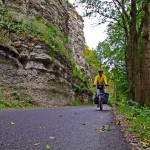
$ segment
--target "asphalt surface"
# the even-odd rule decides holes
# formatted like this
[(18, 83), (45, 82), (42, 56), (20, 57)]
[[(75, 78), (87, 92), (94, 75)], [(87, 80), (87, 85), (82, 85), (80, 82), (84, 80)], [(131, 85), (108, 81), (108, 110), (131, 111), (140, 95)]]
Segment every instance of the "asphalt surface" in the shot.
[[(110, 107), (106, 106), (104, 111), (100, 111), (95, 107), (74, 107), (56, 108), (36, 109), (14, 110), (0, 110), (0, 150), (48, 150), (50, 146), (51, 150), (131, 150), (122, 133), (120, 126), (114, 124), (114, 116), (112, 111)], [(105, 127), (109, 127), (108, 130), (101, 130)]]

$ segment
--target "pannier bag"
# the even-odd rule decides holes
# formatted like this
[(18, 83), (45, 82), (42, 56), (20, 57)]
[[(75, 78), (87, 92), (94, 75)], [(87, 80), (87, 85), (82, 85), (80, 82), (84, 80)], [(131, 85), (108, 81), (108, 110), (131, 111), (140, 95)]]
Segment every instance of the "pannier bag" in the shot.
[[(108, 104), (108, 102), (109, 94), (107, 93), (103, 93), (103, 99), (104, 97), (103, 102), (103, 104)], [(98, 97), (100, 97), (96, 94), (94, 98), (94, 103), (97, 104), (98, 104), (98, 99), (99, 101)]]

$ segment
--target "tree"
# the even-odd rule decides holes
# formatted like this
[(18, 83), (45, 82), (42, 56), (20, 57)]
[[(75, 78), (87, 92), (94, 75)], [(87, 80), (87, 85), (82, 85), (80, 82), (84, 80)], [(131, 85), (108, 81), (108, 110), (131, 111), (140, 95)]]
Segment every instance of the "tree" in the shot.
[(114, 92), (115, 101), (119, 100), (120, 99), (127, 99), (127, 92), (128, 86), (127, 81), (127, 77), (125, 65), (124, 56), (124, 48), (122, 44), (123, 41), (116, 37), (122, 36), (121, 31), (122, 30), (118, 30), (118, 32), (112, 32), (117, 30), (112, 30), (117, 28), (115, 27), (117, 26), (109, 26), (108, 32), (108, 36), (109, 38), (103, 42), (100, 42), (97, 47), (96, 52), (102, 54), (101, 57), (103, 63), (102, 65), (106, 68), (103, 68), (109, 70), (110, 73), (111, 71), (111, 75), (107, 75), (111, 80), (111, 86), (113, 86)]
[(85, 16), (93, 17), (97, 17), (99, 20), (99, 24), (106, 22), (110, 22), (112, 24), (117, 24), (122, 28), (124, 32), (125, 52), (126, 67), (127, 71), (129, 87), (129, 96), (131, 101), (135, 99), (140, 105), (141, 91), (140, 87), (141, 82), (140, 67), (140, 61), (139, 56), (138, 41), (141, 35), (143, 27), (144, 9), (146, 5), (147, 1), (148, 0), (142, 0), (144, 1), (138, 0), (108, 0), (110, 1), (104, 0), (105, 1), (97, 0), (76, 0), (78, 4), (81, 4), (85, 9)]

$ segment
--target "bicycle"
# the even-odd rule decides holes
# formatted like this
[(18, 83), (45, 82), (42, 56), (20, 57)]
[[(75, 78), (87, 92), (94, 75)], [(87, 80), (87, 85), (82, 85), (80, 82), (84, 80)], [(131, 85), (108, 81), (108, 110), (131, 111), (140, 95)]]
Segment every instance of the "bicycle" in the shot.
[[(104, 85), (97, 85), (97, 89), (101, 90), (99, 91), (101, 92), (97, 94), (98, 96), (98, 106), (100, 109), (100, 111), (103, 110), (104, 98), (105, 94), (106, 94), (104, 90)], [(108, 86), (110, 85), (105, 85)]]
[(103, 94), (105, 93), (99, 93), (99, 96), (98, 105), (100, 109), (100, 111), (103, 110), (103, 98), (104, 100)]

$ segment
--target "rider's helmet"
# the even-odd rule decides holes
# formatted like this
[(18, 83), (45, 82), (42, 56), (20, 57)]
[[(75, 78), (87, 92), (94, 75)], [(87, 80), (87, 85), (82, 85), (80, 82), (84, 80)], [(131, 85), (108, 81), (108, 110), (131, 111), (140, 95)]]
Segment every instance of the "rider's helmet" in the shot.
[(99, 72), (98, 73), (102, 72), (103, 74), (103, 70), (101, 69), (97, 71)]

